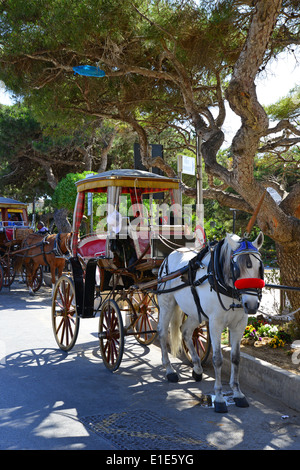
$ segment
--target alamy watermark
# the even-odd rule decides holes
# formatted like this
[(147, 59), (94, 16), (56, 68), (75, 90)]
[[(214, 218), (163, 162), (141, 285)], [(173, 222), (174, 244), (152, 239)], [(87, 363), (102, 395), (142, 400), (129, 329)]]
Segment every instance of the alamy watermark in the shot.
[(126, 196), (123, 201), (120, 195), (118, 202), (118, 211), (115, 204), (101, 204), (97, 207), (96, 214), (97, 225), (96, 228), (96, 233), (100, 233), (105, 231), (109, 231), (113, 239), (118, 233), (118, 238), (140, 238), (145, 239), (149, 238), (149, 231), (158, 233), (166, 238), (180, 239), (183, 238), (193, 241), (196, 237), (205, 239), (202, 220), (204, 211), (203, 205), (198, 205), (186, 204), (182, 205), (177, 203), (170, 205), (166, 203), (158, 204), (154, 204), (149, 207), (145, 204), (136, 203), (127, 207)]

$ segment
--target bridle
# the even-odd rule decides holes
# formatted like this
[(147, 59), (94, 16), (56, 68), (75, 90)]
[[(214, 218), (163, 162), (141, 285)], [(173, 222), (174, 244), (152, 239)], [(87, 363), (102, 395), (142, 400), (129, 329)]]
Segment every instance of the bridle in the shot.
[[(265, 285), (264, 278), (264, 267), (259, 251), (250, 241), (243, 239), (240, 242), (240, 246), (232, 253), (231, 258), (231, 271), (233, 284), (235, 289), (238, 290), (239, 294), (258, 295), (259, 302), (261, 299), (262, 293), (262, 289)], [(245, 278), (239, 279), (240, 275), (240, 268), (238, 264), (238, 257), (242, 255), (246, 255), (246, 268), (252, 268), (252, 261), (250, 255), (254, 256), (259, 262), (259, 278)]]

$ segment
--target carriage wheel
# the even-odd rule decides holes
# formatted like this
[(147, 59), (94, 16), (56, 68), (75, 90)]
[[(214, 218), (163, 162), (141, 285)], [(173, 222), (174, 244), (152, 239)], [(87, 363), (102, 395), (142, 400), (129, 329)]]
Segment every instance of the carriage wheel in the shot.
[[(33, 284), (32, 288), (33, 292), (37, 292), (41, 286), (43, 282), (43, 269), (41, 265), (40, 265), (37, 270), (36, 274), (33, 280)], [(26, 283), (27, 287), (28, 287), (27, 277), (27, 273), (26, 268), (27, 267), (23, 266), (22, 271), (22, 281)]]
[[(203, 322), (193, 331), (193, 343), (197, 353), (200, 358), (202, 364), (204, 364), (209, 356), (211, 345), (208, 322)], [(191, 363), (191, 357), (188, 349), (184, 340), (182, 339), (183, 350), (186, 357)]]
[(100, 349), (103, 361), (107, 368), (112, 371), (116, 371), (121, 363), (124, 347), (124, 334), (122, 318), (120, 310), (116, 302), (112, 299), (108, 299), (104, 303), (100, 310), (99, 329), (99, 333)]
[(37, 270), (36, 274), (33, 281), (33, 288), (32, 288), (34, 292), (37, 292), (41, 286), (43, 282), (43, 270), (42, 266), (39, 266)]
[(64, 275), (58, 279), (54, 290), (52, 302), (52, 323), (54, 335), (59, 348), (65, 351), (68, 351), (72, 349), (77, 339), (79, 328), (80, 319), (77, 313), (75, 294), (75, 290), (73, 282), (68, 276)]
[(151, 344), (155, 339), (157, 335), (157, 327), (159, 316), (159, 309), (156, 300), (155, 296), (152, 294), (140, 292), (135, 291), (131, 300), (135, 311), (135, 318), (133, 326), (134, 330), (137, 334), (136, 335), (137, 340), (140, 344), (147, 345)]
[(6, 259), (2, 259), (1, 262), (3, 270), (3, 286), (6, 287), (10, 287), (14, 280), (15, 276), (15, 270), (14, 265), (12, 259), (8, 259), (10, 258)]

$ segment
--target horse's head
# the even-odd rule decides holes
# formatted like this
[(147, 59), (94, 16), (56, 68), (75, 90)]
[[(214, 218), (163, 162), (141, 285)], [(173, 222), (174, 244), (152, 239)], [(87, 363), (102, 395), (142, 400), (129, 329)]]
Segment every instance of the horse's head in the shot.
[(72, 233), (59, 233), (58, 238), (59, 247), (63, 255), (65, 255), (70, 254), (71, 250), (71, 245), (70, 247), (71, 241)]
[(240, 239), (236, 236), (227, 235), (227, 240), (231, 248), (231, 268), (232, 280), (235, 288), (239, 290), (241, 297), (243, 307), (246, 313), (252, 315), (256, 313), (258, 309), (261, 297), (261, 290), (264, 286), (264, 268), (259, 251), (263, 243), (264, 239), (263, 233), (261, 232), (253, 243), (250, 242), (244, 239)]

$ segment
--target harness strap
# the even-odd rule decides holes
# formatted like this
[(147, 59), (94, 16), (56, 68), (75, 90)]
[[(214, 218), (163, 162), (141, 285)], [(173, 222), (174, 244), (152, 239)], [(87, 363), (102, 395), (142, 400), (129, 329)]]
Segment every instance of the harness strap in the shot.
[[(177, 277), (181, 275), (182, 284), (179, 285), (172, 288), (153, 291), (157, 294), (169, 293), (190, 286), (193, 297), (198, 311), (199, 323), (203, 322), (202, 321), (202, 315), (207, 318), (208, 317), (203, 310), (200, 301), (196, 288), (198, 286), (208, 279), (209, 276), (208, 273), (206, 274), (196, 281), (195, 280), (196, 273), (199, 268), (203, 267), (202, 260), (208, 251), (208, 247), (206, 246), (192, 259), (191, 259), (186, 267), (182, 268), (175, 273), (174, 272), (172, 277), (170, 275), (162, 278), (163, 281), (166, 281), (168, 276), (170, 279), (173, 277)], [(167, 263), (168, 257), (164, 261), (166, 271), (168, 274), (168, 267)], [(160, 271), (162, 271), (163, 264)], [(185, 278), (187, 274), (187, 280)]]
[(47, 243), (47, 239), (48, 235), (47, 234), (40, 243), (41, 243), (41, 249), (44, 261), (47, 266), (50, 267), (50, 266), (47, 260), (44, 248), (45, 245), (49, 243), (48, 241)]
[(160, 294), (168, 293), (173, 292), (177, 290), (179, 290), (185, 287), (188, 287), (189, 285), (189, 284), (184, 282), (184, 283), (174, 287), (168, 289), (158, 290), (152, 290), (151, 292), (159, 295)]
[[(199, 296), (196, 289), (195, 280), (196, 270), (192, 269), (192, 265), (193, 264), (189, 263), (189, 269), (188, 273), (189, 277), (189, 282), (191, 287), (191, 291), (196, 305), (198, 314), (199, 324), (202, 323), (202, 315), (208, 318), (203, 309), (201, 305)], [(202, 276), (204, 277), (196, 281), (198, 286), (200, 283), (201, 279), (205, 280), (209, 276)]]

